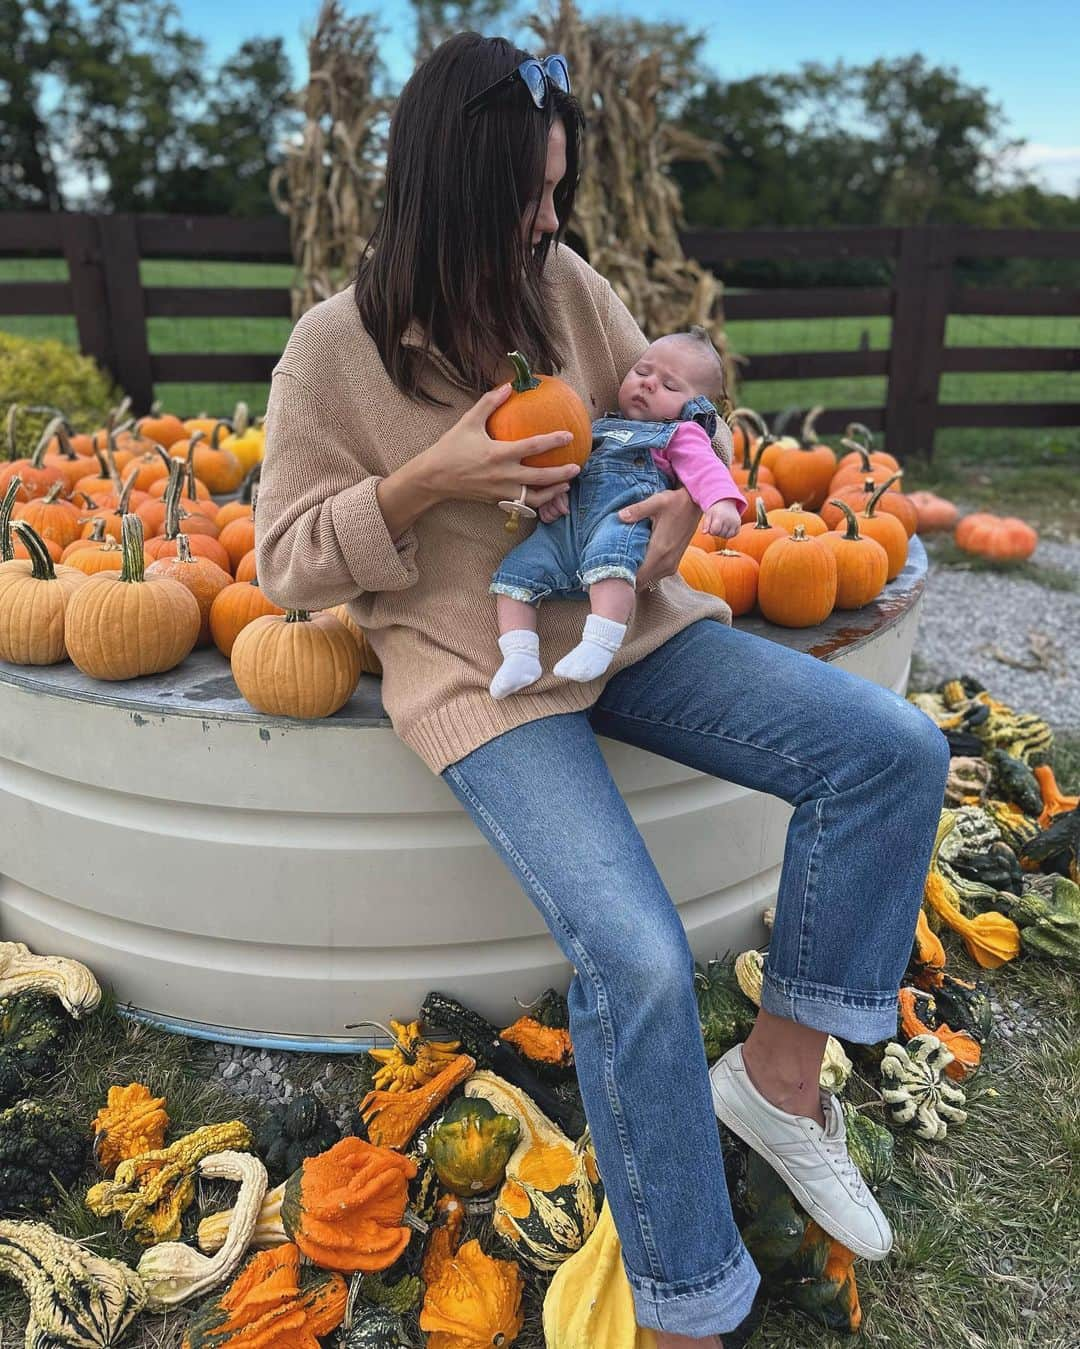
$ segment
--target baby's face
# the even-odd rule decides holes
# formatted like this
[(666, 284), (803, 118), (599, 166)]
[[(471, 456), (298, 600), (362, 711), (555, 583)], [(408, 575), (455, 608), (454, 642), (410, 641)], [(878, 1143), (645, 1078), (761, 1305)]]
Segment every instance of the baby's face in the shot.
[(619, 390), (618, 400), (621, 413), (626, 419), (663, 421), (677, 418), (683, 406), (690, 398), (703, 393), (702, 364), (687, 343), (660, 338), (650, 346), (628, 372)]

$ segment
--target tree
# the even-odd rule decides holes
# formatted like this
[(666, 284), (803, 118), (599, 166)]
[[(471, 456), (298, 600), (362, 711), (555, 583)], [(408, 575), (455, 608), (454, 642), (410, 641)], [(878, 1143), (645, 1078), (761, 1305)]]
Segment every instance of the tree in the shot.
[(725, 152), (723, 180), (710, 179), (699, 167), (677, 166), (674, 172), (685, 190), (687, 217), (700, 224), (742, 225), (910, 224), (969, 219), (988, 194), (1001, 186), (1000, 162), (1012, 144), (997, 137), (1002, 114), (984, 90), (964, 84), (955, 69), (929, 66), (919, 55), (857, 67), (805, 63), (795, 75), (764, 75), (738, 82), (711, 81), (684, 105), (683, 118), (688, 129), (717, 140)]
[(57, 167), (54, 161), (47, 120), (40, 106), (44, 81), (60, 70), (75, 30), (67, 3), (35, 3), (31, 0), (0, 0), (0, 209), (62, 209), (64, 202)]
[(250, 218), (274, 212), (269, 189), (269, 173), (282, 159), (284, 140), (301, 117), (290, 101), (292, 77), (282, 38), (246, 40), (214, 77), (205, 115), (191, 125), (187, 160), (161, 175), (155, 194), (154, 210), (236, 215)]

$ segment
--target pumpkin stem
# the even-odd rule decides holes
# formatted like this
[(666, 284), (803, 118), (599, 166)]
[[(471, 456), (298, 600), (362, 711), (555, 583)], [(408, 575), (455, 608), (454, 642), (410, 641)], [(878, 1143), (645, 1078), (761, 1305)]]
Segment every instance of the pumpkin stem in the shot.
[(286, 611), (285, 620), (287, 623), (300, 622), (307, 622), (311, 621), (311, 612), (306, 610), (298, 609), (290, 609)]
[(190, 549), (190, 541), (188, 536), (182, 532), (176, 535), (177, 558), (182, 562), (192, 562), (195, 560), (192, 555)]
[(892, 484), (902, 477), (903, 470), (899, 470), (876, 487), (863, 509), (863, 514), (868, 517), (872, 516), (879, 500)]
[(776, 441), (777, 437), (767, 431), (760, 439), (752, 457), (746, 487), (750, 489), (757, 489), (758, 471), (765, 449)]
[(9, 406), (6, 417), (5, 428), (8, 451), (7, 455), (8, 461), (14, 461), (17, 457), (16, 422), (21, 407), (13, 401)]
[(247, 404), (242, 401), (238, 401), (235, 406), (232, 421), (234, 433), (238, 436), (242, 436), (247, 429), (250, 423), (249, 410)]
[(43, 468), (43, 457), (46, 450), (53, 437), (58, 434), (58, 429), (63, 426), (63, 417), (58, 417), (51, 420), (45, 428), (30, 457), (31, 465), (37, 469)]
[(403, 1225), (421, 1234), (427, 1234), (431, 1228), (431, 1224), (421, 1218), (407, 1207), (403, 1213), (401, 1221)]
[(13, 522), (12, 528), (18, 532), (28, 552), (32, 562), (32, 577), (37, 580), (57, 580), (55, 569), (50, 555), (41, 537), (28, 520), (20, 519)]
[(176, 458), (170, 459), (169, 480), (164, 494), (165, 510), (165, 527), (164, 536), (168, 539), (174, 539), (180, 531), (180, 499), (182, 487), (181, 483), (184, 470), (182, 462)]
[(755, 506), (756, 520), (755, 529), (768, 529), (772, 527), (769, 523), (763, 497), (759, 495), (755, 502)]
[(860, 467), (863, 472), (871, 472), (873, 467), (867, 449), (860, 443), (847, 438), (841, 438), (841, 447), (860, 456)]
[(856, 422), (849, 422), (845, 428), (844, 436), (857, 442), (857, 448), (873, 449), (873, 433), (863, 424)]
[(14, 475), (9, 482), (0, 506), (0, 561), (9, 561), (14, 559), (14, 552), (13, 545), (10, 535), (10, 523), (12, 510), (18, 493), (22, 485), (21, 479), (18, 475)]
[(105, 425), (107, 429), (111, 431), (126, 414), (129, 410), (131, 405), (131, 400), (130, 396), (125, 395), (120, 404), (109, 411)]
[(732, 428), (739, 420), (748, 423), (756, 432), (760, 438), (768, 434), (768, 428), (762, 417), (753, 409), (746, 407), (737, 407), (731, 411), (726, 420)]
[(358, 1023), (349, 1023), (344, 1026), (345, 1030), (367, 1026), (375, 1026), (382, 1030), (395, 1046), (407, 1063), (414, 1064), (417, 1060), (417, 1055), (396, 1037), (393, 1031), (378, 1021), (362, 1021)]
[(123, 515), (121, 523), (123, 559), (119, 579), (125, 582), (143, 582), (145, 578), (145, 559), (143, 547), (143, 528), (141, 518), (132, 512)]
[(847, 518), (847, 529), (844, 536), (845, 539), (858, 541), (861, 537), (858, 531), (857, 520), (855, 514), (847, 503), (839, 499), (830, 499), (829, 503), (839, 508)]
[(221, 419), (212, 426), (209, 444), (212, 449), (217, 450), (221, 448), (220, 443), (222, 428), (224, 428), (225, 434), (232, 434), (232, 429), (228, 421)]
[(816, 420), (825, 410), (824, 405), (815, 405), (809, 411), (803, 421), (800, 434), (801, 447), (807, 449), (818, 443), (818, 438), (815, 433), (814, 426)]
[(126, 514), (129, 508), (128, 504), (139, 471), (138, 464), (132, 466), (131, 470), (123, 484), (119, 494), (116, 512), (120, 514)]
[(257, 461), (247, 475), (241, 488), (239, 500), (243, 503), (251, 503), (255, 485), (261, 478), (262, 461)]
[(93, 517), (91, 533), (88, 537), (89, 541), (97, 543), (102, 543), (106, 542), (105, 529), (105, 520), (104, 516)]
[(189, 498), (193, 501), (198, 501), (195, 469), (194, 464), (194, 454), (197, 443), (201, 439), (205, 439), (205, 433), (201, 430), (196, 430), (189, 439), (186, 461), (186, 474)]
[(522, 393), (539, 387), (540, 383), (532, 374), (526, 357), (519, 351), (507, 353), (515, 371), (512, 387), (515, 392)]
[(42, 501), (43, 505), (51, 505), (55, 503), (59, 494), (63, 488), (64, 484), (62, 480), (54, 483), (49, 489)]

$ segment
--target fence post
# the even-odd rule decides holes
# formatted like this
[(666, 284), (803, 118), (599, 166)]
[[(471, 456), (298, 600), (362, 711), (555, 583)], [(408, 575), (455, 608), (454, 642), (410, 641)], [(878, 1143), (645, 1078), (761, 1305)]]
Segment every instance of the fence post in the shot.
[(951, 227), (919, 226), (902, 229), (895, 281), (895, 301), (892, 325), (885, 427), (886, 448), (901, 460), (910, 453), (921, 453), (932, 458), (938, 413), (938, 397), (956, 237)]
[(115, 362), (112, 344), (112, 334), (99, 236), (95, 217), (86, 213), (64, 213), (60, 217), (63, 248), (68, 269), (72, 300), (81, 353), (95, 359), (98, 365), (115, 376)]
[(101, 215), (97, 219), (112, 341), (112, 371), (123, 392), (131, 398), (133, 410), (137, 416), (147, 413), (153, 400), (153, 385), (143, 290), (139, 272), (139, 256), (135, 216), (119, 212), (113, 215)]

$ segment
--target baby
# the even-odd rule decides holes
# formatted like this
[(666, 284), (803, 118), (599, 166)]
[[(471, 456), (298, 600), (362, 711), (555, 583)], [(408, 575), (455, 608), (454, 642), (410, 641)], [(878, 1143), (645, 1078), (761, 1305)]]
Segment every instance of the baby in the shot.
[(681, 483), (703, 512), (702, 531), (728, 539), (737, 532), (746, 500), (711, 444), (718, 419), (713, 401), (724, 394), (723, 364), (704, 328), (694, 325), (689, 331), (666, 335), (653, 342), (627, 374), (618, 392), (619, 411), (594, 420), (592, 452), (566, 494), (538, 508), (543, 525), (504, 556), (488, 590), (495, 595), (503, 660), (489, 687), (496, 700), (531, 685), (542, 675), (535, 611), (542, 598), (589, 591), (591, 613), (585, 621), (582, 641), (553, 667), (555, 675), (584, 682), (603, 674), (623, 640), (634, 605), (636, 574), (645, 556), (651, 530), (651, 519), (624, 524), (617, 513), (625, 507)]

